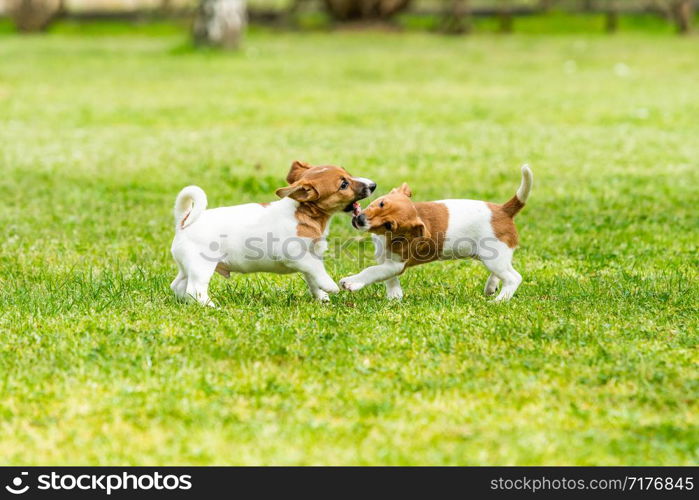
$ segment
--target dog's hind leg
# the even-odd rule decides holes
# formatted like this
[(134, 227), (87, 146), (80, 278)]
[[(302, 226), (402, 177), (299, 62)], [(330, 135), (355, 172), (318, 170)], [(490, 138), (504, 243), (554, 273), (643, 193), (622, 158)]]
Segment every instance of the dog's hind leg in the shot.
[(184, 299), (186, 294), (187, 277), (181, 269), (177, 276), (173, 281), (170, 286), (176, 297), (180, 299)]
[(185, 271), (187, 275), (186, 281), (185, 296), (188, 300), (195, 300), (203, 305), (211, 307), (216, 307), (208, 295), (208, 289), (211, 278), (215, 270), (217, 262), (213, 262), (203, 259), (194, 259), (185, 264)]
[(484, 290), (484, 294), (488, 296), (495, 294), (501, 281), (494, 273), (491, 273), (486, 282)]
[(499, 302), (508, 300), (512, 297), (522, 281), (521, 275), (510, 265), (506, 271), (504, 277), (500, 278), (503, 280), (503, 285), (499, 295), (494, 300)]
[(183, 268), (177, 259), (173, 256), (178, 269), (178, 273), (176, 277), (172, 282), (170, 286), (171, 289), (174, 293), (177, 298), (182, 300), (186, 298), (186, 294), (187, 276)]
[[(482, 256), (481, 259), (484, 265), (498, 278), (502, 281), (502, 287), (500, 293), (494, 300), (498, 302), (508, 300), (512, 297), (522, 281), (521, 275), (513, 268), (511, 263), (514, 250), (501, 242), (490, 250), (495, 250), (494, 255), (489, 255), (488, 257)], [(492, 284), (490, 277), (486, 289), (486, 294), (488, 290), (488, 284)]]

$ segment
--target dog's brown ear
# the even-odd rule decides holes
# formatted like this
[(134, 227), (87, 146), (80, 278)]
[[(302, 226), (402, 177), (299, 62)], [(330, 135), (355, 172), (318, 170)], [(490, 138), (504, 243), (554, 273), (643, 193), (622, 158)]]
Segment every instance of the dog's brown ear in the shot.
[(301, 183), (297, 182), (290, 186), (277, 189), (275, 193), (279, 198), (289, 197), (300, 202), (306, 202), (318, 200), (319, 195), (318, 191), (309, 183)]
[(408, 197), (412, 197), (412, 192), (410, 188), (407, 183), (403, 183), (400, 187), (391, 189), (391, 193), (399, 193), (403, 194)]
[(291, 166), (288, 174), (286, 178), (287, 181), (290, 185), (296, 182), (303, 175), (304, 171), (312, 167), (308, 163), (299, 161), (294, 161)]
[(431, 235), (429, 231), (421, 218), (418, 217), (410, 226), (410, 233), (413, 237), (420, 238), (430, 238)]

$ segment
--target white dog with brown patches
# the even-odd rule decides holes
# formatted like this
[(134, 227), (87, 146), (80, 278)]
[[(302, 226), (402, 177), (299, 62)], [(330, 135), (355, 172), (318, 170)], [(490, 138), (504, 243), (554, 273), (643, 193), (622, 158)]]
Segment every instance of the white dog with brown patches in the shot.
[(215, 271), (228, 278), (231, 272), (244, 273), (259, 272), (286, 273), (299, 272), (303, 274), (312, 295), (318, 300), (327, 301), (329, 293), (337, 293), (340, 289), (325, 270), (322, 256), (327, 246), (326, 239), (329, 229), (329, 219), (335, 213), (343, 210), (357, 215), (360, 210), (357, 201), (370, 195), (377, 185), (369, 179), (352, 177), (345, 169), (335, 166), (313, 166), (300, 162), (294, 162), (287, 176), (288, 186), (278, 189), (275, 193), (283, 199), (269, 203), (253, 203), (207, 210), (207, 199), (203, 190), (196, 186), (185, 187), (177, 197), (174, 210), (176, 231), (171, 250), (180, 272), (170, 286), (178, 298), (186, 300), (195, 300), (204, 305), (215, 306), (208, 295), (208, 285)]
[(372, 202), (366, 210), (354, 217), (352, 223), (358, 229), (372, 232), (378, 265), (372, 266), (355, 275), (341, 279), (340, 285), (347, 290), (355, 291), (376, 282), (385, 282), (388, 298), (401, 299), (403, 295), (398, 276), (410, 267), (436, 260), (475, 258), (481, 261), (491, 273), (485, 285), (485, 295), (493, 295), (502, 281), (502, 287), (496, 301), (510, 300), (522, 281), (521, 275), (512, 267), (513, 253), (518, 243), (518, 237), (513, 218), (524, 207), (533, 185), (533, 173), (526, 164), (522, 169), (521, 184), (514, 197), (504, 204), (496, 204), (482, 201), (454, 199), (419, 203), (412, 202), (410, 188), (405, 184)]

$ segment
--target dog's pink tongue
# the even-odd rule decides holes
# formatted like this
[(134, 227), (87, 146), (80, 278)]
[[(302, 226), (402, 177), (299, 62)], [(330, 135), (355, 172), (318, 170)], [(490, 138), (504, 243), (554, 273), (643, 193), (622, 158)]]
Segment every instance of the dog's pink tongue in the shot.
[(352, 206), (353, 208), (353, 216), (355, 216), (355, 217), (361, 214), (361, 207), (359, 203), (358, 202), (354, 202)]

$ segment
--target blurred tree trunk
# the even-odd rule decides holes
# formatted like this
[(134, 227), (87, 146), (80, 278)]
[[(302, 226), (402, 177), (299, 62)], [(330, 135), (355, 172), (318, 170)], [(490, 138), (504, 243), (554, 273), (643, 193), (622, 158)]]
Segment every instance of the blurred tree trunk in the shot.
[(681, 34), (686, 34), (690, 33), (692, 28), (693, 9), (692, 0), (675, 0), (672, 5), (672, 16), (677, 27), (677, 31)]
[(291, 20), (295, 18), (298, 14), (304, 7), (306, 5), (311, 1), (309, 0), (292, 0), (289, 6), (285, 12), (285, 16), (287, 20)]
[(540, 0), (539, 3), (539, 9), (544, 12), (551, 10), (553, 6), (555, 0)]
[(409, 6), (411, 0), (324, 0), (325, 8), (335, 20), (342, 21), (373, 20), (386, 20), (395, 14)]
[(608, 33), (615, 33), (618, 29), (619, 16), (618, 7), (616, 1), (610, 1), (606, 11), (605, 26), (605, 31)]
[(234, 49), (238, 47), (247, 23), (245, 0), (201, 0), (196, 15), (193, 28), (194, 41), (198, 44), (219, 47), (227, 49)]
[(172, 0), (161, 0), (160, 3), (159, 9), (161, 14), (167, 16), (171, 14), (172, 8)]
[(499, 5), (498, 11), (499, 25), (499, 33), (513, 33), (513, 28), (514, 20), (512, 14), (511, 6), (509, 0), (500, 0)]
[(23, 32), (37, 32), (45, 30), (51, 23), (63, 10), (63, 4), (62, 0), (10, 0), (8, 6), (8, 13), (18, 31)]
[(470, 33), (471, 29), (471, 17), (470, 6), (468, 0), (447, 0), (446, 7), (440, 27), (440, 31), (451, 34), (461, 34)]

